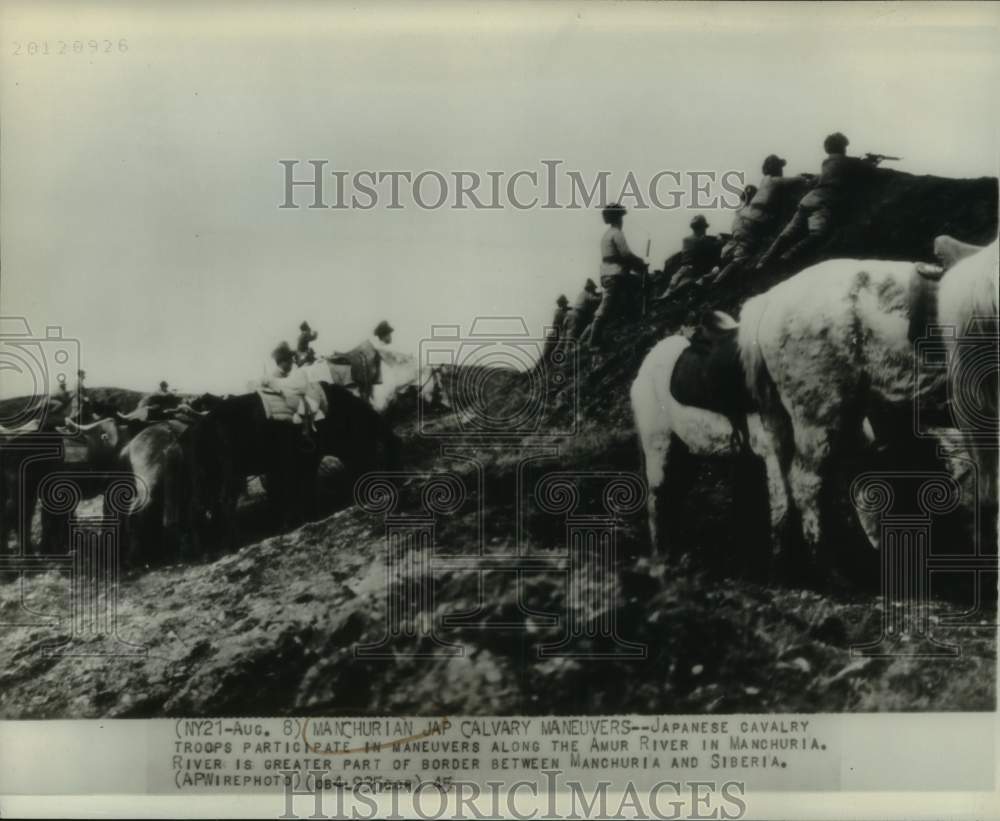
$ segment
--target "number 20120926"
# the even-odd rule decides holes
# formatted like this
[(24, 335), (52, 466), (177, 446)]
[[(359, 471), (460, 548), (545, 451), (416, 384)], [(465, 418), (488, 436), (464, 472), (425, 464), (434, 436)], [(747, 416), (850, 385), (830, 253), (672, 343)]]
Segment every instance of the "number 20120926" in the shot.
[(16, 40), (11, 43), (11, 56), (61, 55), (84, 54), (123, 54), (128, 52), (128, 43), (126, 38), (121, 38), (117, 40), (106, 39), (70, 40), (36, 40), (26, 41)]

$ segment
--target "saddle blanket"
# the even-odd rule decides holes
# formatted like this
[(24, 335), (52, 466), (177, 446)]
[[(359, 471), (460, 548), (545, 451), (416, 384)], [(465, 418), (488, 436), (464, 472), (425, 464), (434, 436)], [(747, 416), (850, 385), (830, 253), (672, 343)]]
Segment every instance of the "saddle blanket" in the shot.
[(746, 385), (735, 333), (731, 333), (708, 339), (702, 334), (696, 334), (690, 346), (681, 353), (672, 372), (669, 386), (671, 394), (681, 404), (706, 409), (729, 416), (746, 414), (754, 408)]
[(331, 373), (333, 366), (322, 359), (300, 368), (304, 373), (310, 383), (317, 383), (340, 384), (337, 380), (331, 378)]
[(267, 419), (295, 423), (300, 423), (309, 415), (314, 422), (324, 419), (327, 411), (325, 394), (319, 382), (307, 382), (297, 380), (294, 386), (282, 385), (287, 380), (271, 379), (267, 387), (258, 388), (257, 392), (261, 399)]

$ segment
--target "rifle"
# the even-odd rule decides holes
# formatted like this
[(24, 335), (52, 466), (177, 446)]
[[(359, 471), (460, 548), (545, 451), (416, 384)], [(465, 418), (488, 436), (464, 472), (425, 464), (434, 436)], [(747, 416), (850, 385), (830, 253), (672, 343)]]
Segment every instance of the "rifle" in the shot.
[(647, 264), (641, 275), (640, 285), (641, 293), (641, 316), (645, 317), (647, 309), (647, 290), (648, 268), (648, 263), (651, 246), (651, 237), (648, 236), (645, 253), (645, 257)]
[(886, 160), (891, 161), (899, 161), (903, 158), (877, 153), (866, 152), (865, 156), (865, 160), (877, 165)]

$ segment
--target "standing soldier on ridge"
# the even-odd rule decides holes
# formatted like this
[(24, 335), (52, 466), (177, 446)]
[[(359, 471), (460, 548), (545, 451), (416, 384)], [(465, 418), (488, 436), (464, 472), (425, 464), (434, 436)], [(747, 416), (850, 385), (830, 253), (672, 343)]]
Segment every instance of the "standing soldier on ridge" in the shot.
[(265, 383), (266, 386), (271, 380), (287, 378), (291, 372), (295, 362), (295, 356), (293, 351), (286, 341), (281, 341), (271, 353), (271, 357), (274, 363), (273, 367), (269, 369)]
[(70, 411), (68, 415), (79, 423), (85, 423), (91, 421), (91, 415), (90, 400), (86, 392), (85, 386), (86, 372), (81, 369), (77, 371), (77, 386), (70, 407)]
[(595, 312), (591, 331), (590, 346), (594, 348), (600, 348), (603, 341), (602, 336), (609, 314), (620, 309), (626, 279), (632, 272), (643, 273), (647, 270), (646, 262), (630, 250), (623, 231), (623, 218), (627, 212), (625, 208), (616, 202), (602, 209), (602, 220), (609, 226), (601, 240), (601, 256), (600, 281), (604, 290), (602, 299)]
[(568, 298), (562, 293), (557, 299), (557, 307), (554, 314), (549, 332), (547, 336), (542, 354), (542, 361), (548, 363), (550, 362), (552, 355), (557, 349), (564, 336), (564, 330), (565, 320), (569, 310)]
[(311, 344), (314, 341), (318, 338), (318, 332), (312, 330), (308, 322), (304, 320), (300, 325), (300, 333), (298, 339), (295, 355), (296, 364), (300, 367), (312, 364), (316, 361), (316, 356)]
[(597, 293), (597, 286), (593, 279), (588, 278), (583, 289), (578, 296), (574, 304), (567, 313), (565, 318), (563, 336), (570, 340), (577, 340), (582, 338), (586, 330), (590, 326), (595, 312), (601, 301), (601, 295)]

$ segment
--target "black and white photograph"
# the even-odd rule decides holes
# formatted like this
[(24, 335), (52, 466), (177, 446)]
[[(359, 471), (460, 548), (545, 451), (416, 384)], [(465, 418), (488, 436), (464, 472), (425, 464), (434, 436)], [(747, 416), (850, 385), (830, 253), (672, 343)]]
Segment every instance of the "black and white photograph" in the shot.
[[(483, 818), (516, 815), (543, 795), (574, 801), (602, 778), (634, 800), (604, 805), (604, 817), (812, 817), (823, 804), (766, 809), (756, 793), (916, 791), (975, 794), (950, 817), (991, 817), (996, 804), (997, 583), (1000, 5), (989, 3), (637, 3), (43, 2), (3, 4), (0, 25), (0, 795), (115, 793), (189, 798), (187, 813), (227, 812), (198, 802), (226, 794), (268, 796), (254, 811), (271, 816), (314, 817), (363, 817), (368, 802), (436, 797), (419, 817), (464, 817), (447, 803), (499, 781)], [(854, 807), (855, 817), (904, 817), (903, 804)], [(536, 786), (516, 804), (518, 778)]]

